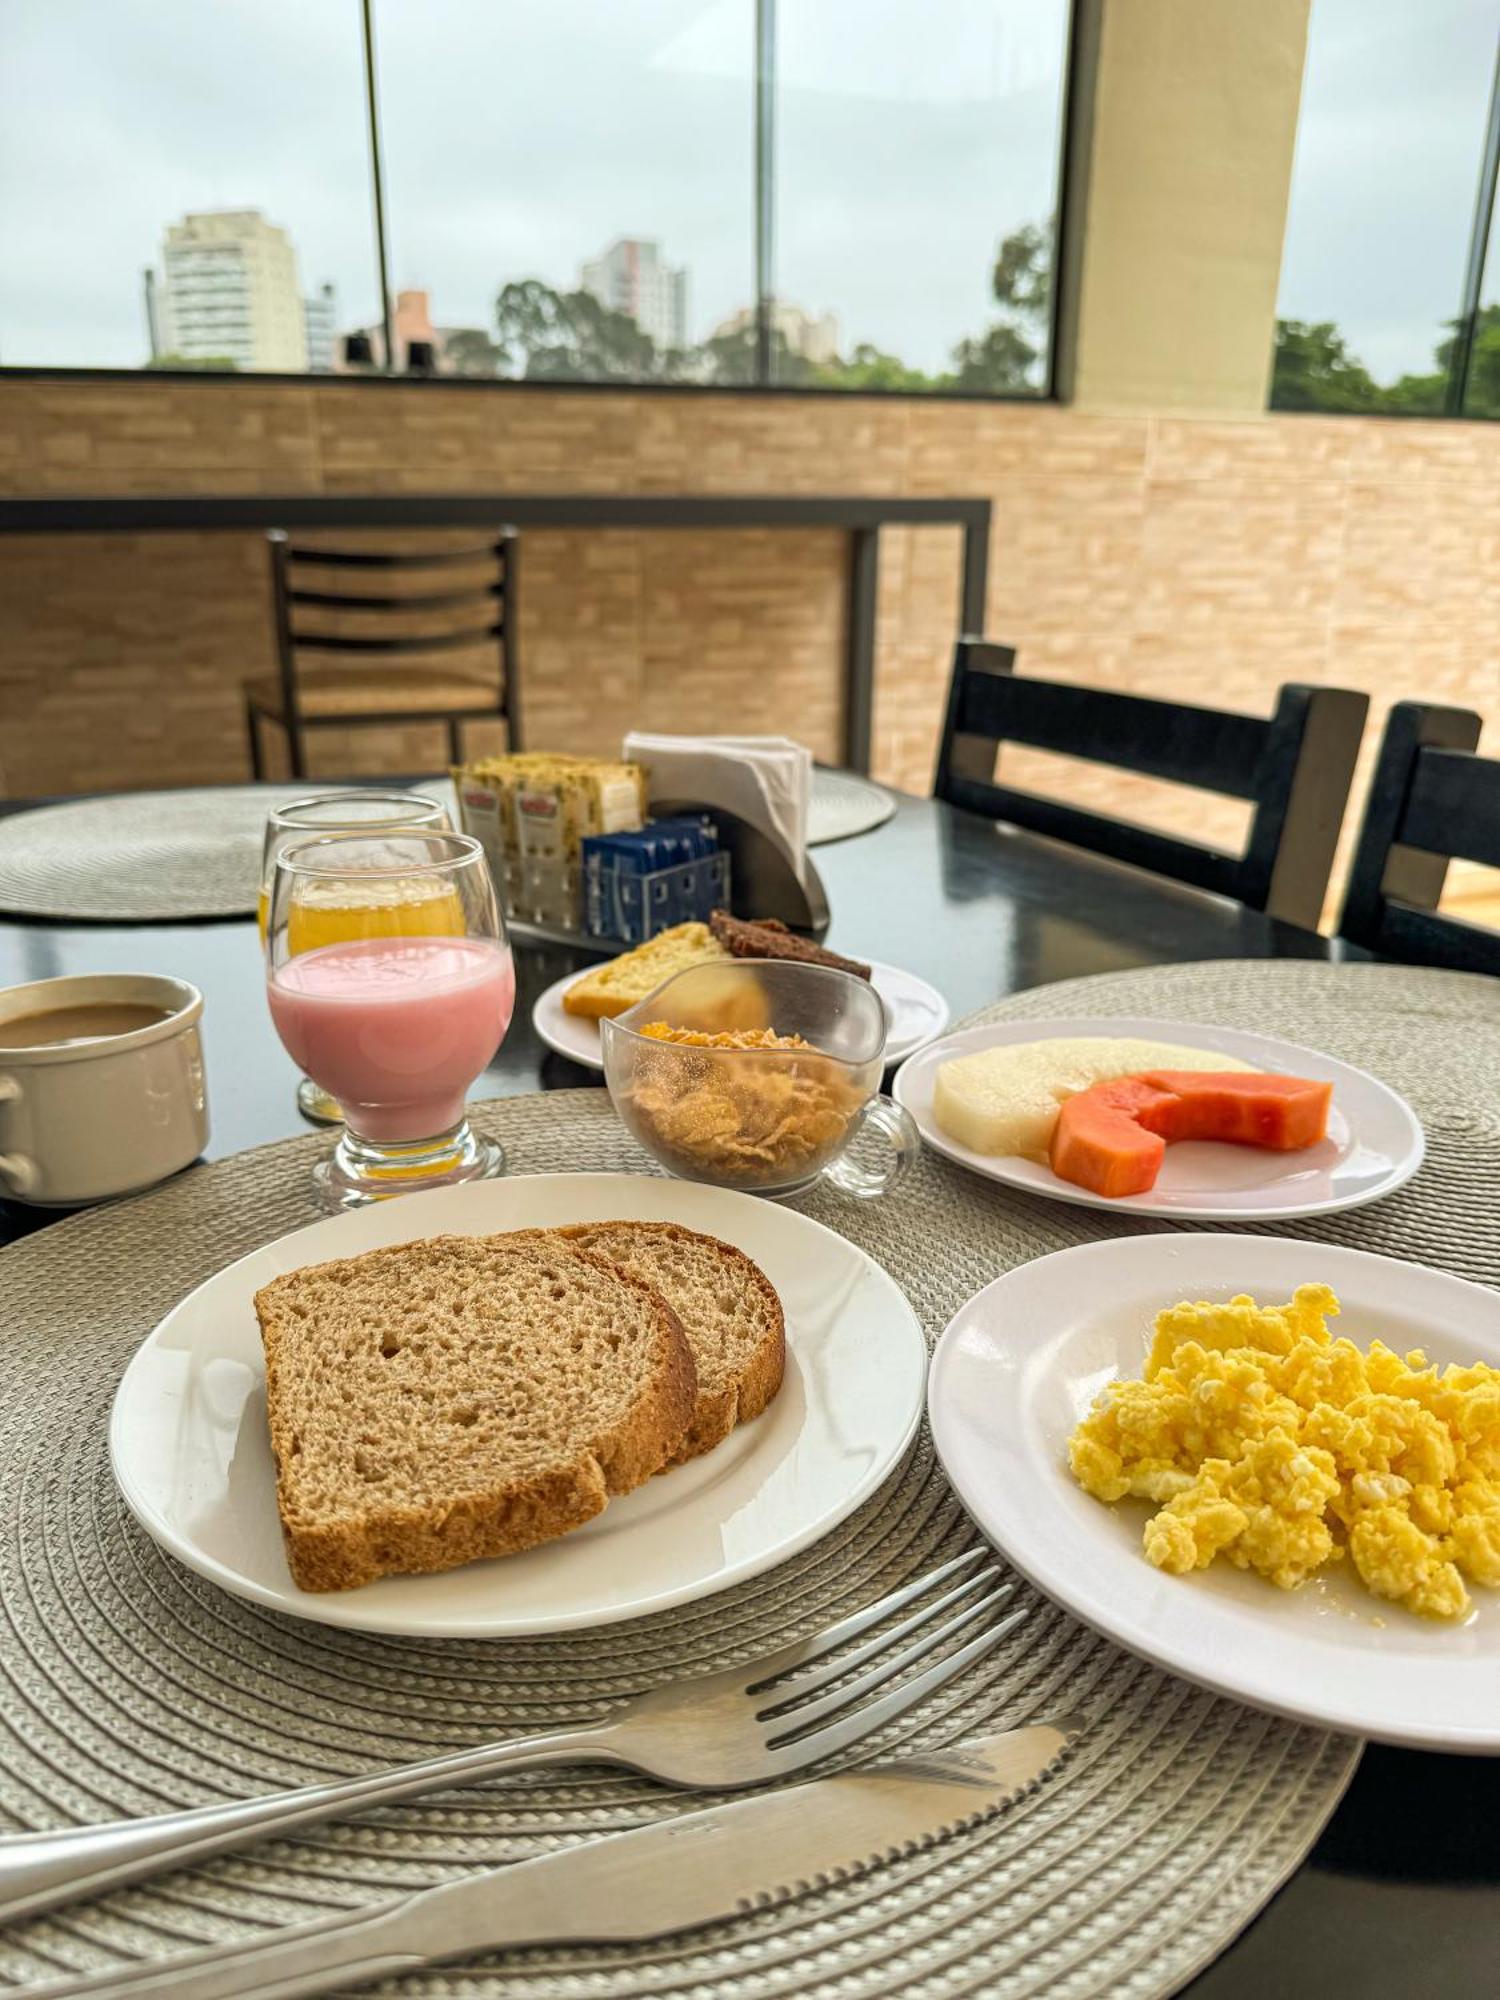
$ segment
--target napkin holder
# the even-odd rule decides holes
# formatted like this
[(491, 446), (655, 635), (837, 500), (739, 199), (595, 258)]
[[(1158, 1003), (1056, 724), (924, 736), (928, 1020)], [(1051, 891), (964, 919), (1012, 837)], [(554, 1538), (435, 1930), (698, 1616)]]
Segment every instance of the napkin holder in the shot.
[(776, 918), (795, 931), (821, 940), (829, 929), (830, 915), (824, 888), (810, 854), (804, 863), (804, 879), (800, 880), (787, 851), (762, 828), (717, 805), (693, 801), (652, 799), (651, 811), (655, 817), (707, 813), (717, 829), (721, 847), (729, 855), (733, 915), (749, 918)]

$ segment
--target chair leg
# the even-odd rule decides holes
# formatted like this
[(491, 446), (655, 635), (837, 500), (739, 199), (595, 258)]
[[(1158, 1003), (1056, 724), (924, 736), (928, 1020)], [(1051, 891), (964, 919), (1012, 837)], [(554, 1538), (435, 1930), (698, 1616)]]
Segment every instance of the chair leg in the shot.
[(246, 722), (253, 781), (259, 782), (264, 779), (264, 756), (257, 712), (252, 704), (246, 703)]
[(450, 764), (459, 765), (463, 762), (463, 743), (462, 724), (460, 718), (454, 717), (447, 722), (447, 733)]

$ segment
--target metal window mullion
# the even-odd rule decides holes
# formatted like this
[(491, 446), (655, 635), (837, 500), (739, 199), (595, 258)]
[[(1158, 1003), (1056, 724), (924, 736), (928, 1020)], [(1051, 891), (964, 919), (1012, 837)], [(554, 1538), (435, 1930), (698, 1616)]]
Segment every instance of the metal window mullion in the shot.
[(1500, 38), (1497, 38), (1496, 66), (1491, 94), (1462, 301), (1445, 388), (1445, 414), (1452, 417), (1463, 416), (1467, 398), (1467, 390), (1500, 168)]
[(773, 224), (775, 102), (775, 0), (755, 0), (755, 136), (754, 175), (756, 309), (755, 314), (755, 383), (761, 387), (771, 386), (772, 337), (774, 318), (774, 247)]
[(361, 0), (361, 15), (377, 258), (386, 372), (396, 368), (391, 298), (388, 276), (387, 234), (383, 193), (383, 169), (377, 94), (372, 0)]

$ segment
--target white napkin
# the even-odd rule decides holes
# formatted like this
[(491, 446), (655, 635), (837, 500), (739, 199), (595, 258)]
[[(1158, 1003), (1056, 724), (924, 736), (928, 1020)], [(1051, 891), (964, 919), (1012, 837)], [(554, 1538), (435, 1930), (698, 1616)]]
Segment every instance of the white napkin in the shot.
[(680, 736), (631, 731), (624, 739), (623, 756), (649, 767), (651, 800), (682, 800), (731, 812), (764, 831), (785, 852), (800, 882), (806, 883), (806, 842), (813, 759), (810, 751), (788, 738), (773, 736)]

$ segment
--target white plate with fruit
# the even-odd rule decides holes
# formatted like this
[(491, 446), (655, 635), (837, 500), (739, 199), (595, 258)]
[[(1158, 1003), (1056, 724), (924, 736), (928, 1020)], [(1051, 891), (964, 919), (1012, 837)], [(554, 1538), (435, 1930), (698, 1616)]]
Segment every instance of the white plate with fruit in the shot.
[(1318, 1051), (1247, 1030), (1147, 1018), (1053, 1018), (975, 1027), (931, 1043), (900, 1068), (892, 1091), (932, 1149), (979, 1175), (1031, 1194), (1129, 1214), (1231, 1225), (1329, 1213), (1377, 1200), (1401, 1186), (1420, 1167), (1425, 1149), (1421, 1125), (1405, 1100), (1375, 1077)]
[[(533, 1004), (532, 1022), (538, 1037), (549, 1049), (593, 1071), (604, 1068), (598, 1021), (603, 1014), (621, 1012), (649, 994), (677, 972), (699, 963), (734, 962), (703, 924), (683, 924), (585, 974), (571, 972), (550, 985)], [(878, 961), (868, 961), (870, 981), (884, 1004), (888, 1023), (885, 1056), (887, 1066), (903, 1061), (946, 1029), (951, 1015), (947, 1002), (934, 987), (907, 971)], [(568, 1008), (567, 994), (582, 988), (576, 999), (592, 1010), (586, 1014)], [(830, 954), (821, 959), (852, 970), (857, 962)]]

